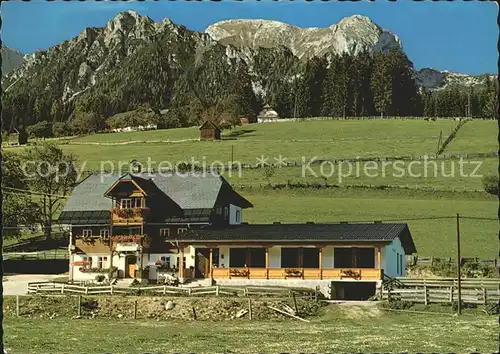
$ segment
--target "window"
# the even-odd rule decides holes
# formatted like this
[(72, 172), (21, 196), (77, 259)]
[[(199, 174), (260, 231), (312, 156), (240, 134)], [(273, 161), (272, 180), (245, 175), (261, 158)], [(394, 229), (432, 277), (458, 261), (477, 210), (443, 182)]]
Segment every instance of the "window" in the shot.
[(399, 276), (400, 272), (400, 260), (399, 253), (396, 254), (397, 260), (397, 273)]
[(186, 232), (187, 230), (187, 228), (178, 228), (177, 231), (178, 235), (180, 235)]
[(170, 235), (170, 229), (166, 228), (162, 228), (161, 230), (160, 228), (160, 236), (163, 237), (169, 237)]
[(222, 207), (216, 207), (216, 214), (218, 215), (222, 215)]
[(400, 265), (400, 273), (398, 274), (403, 275), (403, 255), (401, 254), (399, 255), (400, 259), (399, 261)]
[(92, 230), (90, 229), (84, 229), (82, 232), (83, 237), (91, 237), (92, 235)]
[(97, 264), (97, 268), (102, 269), (108, 268), (107, 267), (107, 257), (98, 257)]
[(225, 207), (224, 210), (224, 218), (226, 218), (227, 220), (229, 212), (228, 207)]
[(121, 208), (132, 208), (132, 199), (125, 198), (120, 200), (120, 204)]
[(109, 230), (107, 229), (101, 229), (100, 232), (100, 237), (104, 239), (108, 239), (109, 237)]
[(82, 257), (82, 260), (87, 263), (85, 267), (88, 268), (92, 268), (92, 257)]
[(241, 219), (241, 212), (240, 210), (236, 210), (236, 223), (240, 223)]
[(168, 268), (170, 268), (170, 257), (162, 256), (161, 259), (162, 264)]

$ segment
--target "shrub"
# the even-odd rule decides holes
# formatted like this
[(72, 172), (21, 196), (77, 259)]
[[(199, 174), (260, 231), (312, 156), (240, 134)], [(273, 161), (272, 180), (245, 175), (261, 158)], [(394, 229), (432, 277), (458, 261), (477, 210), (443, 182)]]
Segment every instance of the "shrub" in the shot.
[(27, 132), (30, 137), (41, 138), (46, 138), (51, 137), (52, 133), (52, 127), (50, 122), (46, 121), (42, 121), (27, 127)]
[(485, 176), (482, 181), (483, 183), (484, 188), (487, 193), (494, 195), (499, 195), (499, 185), (500, 181), (498, 176)]
[(101, 282), (105, 280), (105, 276), (101, 274), (97, 275), (96, 275), (95, 279), (97, 282)]
[(497, 302), (493, 302), (495, 303), (490, 303), (486, 304), (485, 309), (487, 314), (492, 315), (499, 315), (500, 313), (500, 304)]
[[(473, 309), (477, 308), (477, 304), (471, 303), (467, 303), (463, 301), (461, 301), (461, 309)], [(458, 309), (458, 301), (453, 301), (452, 306), (453, 311), (457, 311)]]
[(54, 122), (52, 126), (52, 133), (54, 137), (57, 137), (70, 136), (74, 134), (72, 126), (67, 122)]
[(385, 307), (392, 309), (402, 310), (406, 310), (412, 308), (414, 304), (413, 302), (397, 300), (392, 300), (394, 301), (389, 301), (384, 304)]

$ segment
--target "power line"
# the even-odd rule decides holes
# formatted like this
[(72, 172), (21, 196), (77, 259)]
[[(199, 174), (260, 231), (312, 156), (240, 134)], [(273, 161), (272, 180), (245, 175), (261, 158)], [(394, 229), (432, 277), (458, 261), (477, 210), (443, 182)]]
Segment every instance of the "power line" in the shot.
[(7, 191), (5, 192), (3, 191), (4, 189), (21, 192), (28, 194), (40, 195), (45, 196), (52, 196), (62, 198), (69, 198), (69, 196), (65, 196), (54, 194), (39, 192), (37, 192), (25, 189), (21, 189), (10, 187), (2, 187), (2, 192), (4, 193), (8, 193), (15, 194), (15, 193)]

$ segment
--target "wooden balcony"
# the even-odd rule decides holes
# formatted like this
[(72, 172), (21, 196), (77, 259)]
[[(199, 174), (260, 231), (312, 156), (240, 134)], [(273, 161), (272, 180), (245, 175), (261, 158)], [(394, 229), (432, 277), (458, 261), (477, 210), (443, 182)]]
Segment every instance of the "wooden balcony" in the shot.
[(121, 224), (125, 225), (136, 224), (142, 224), (147, 215), (149, 214), (150, 210), (149, 208), (125, 208), (115, 207), (111, 209), (112, 224), (116, 224), (120, 225)]
[(318, 280), (370, 280), (375, 281), (383, 279), (381, 269), (367, 268), (324, 268), (322, 269), (316, 268), (232, 268), (212, 268), (212, 277), (217, 279), (295, 279)]
[(144, 248), (150, 248), (151, 238), (146, 235), (114, 235), (110, 237), (110, 239), (112, 248), (116, 250), (118, 245), (122, 247), (127, 246), (131, 247), (135, 245), (141, 246)]

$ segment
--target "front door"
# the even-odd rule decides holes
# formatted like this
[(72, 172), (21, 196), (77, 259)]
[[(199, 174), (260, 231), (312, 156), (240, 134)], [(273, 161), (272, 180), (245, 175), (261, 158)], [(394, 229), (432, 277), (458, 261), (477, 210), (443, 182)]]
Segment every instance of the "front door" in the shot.
[(195, 278), (208, 278), (210, 275), (210, 266), (209, 262), (210, 254), (210, 250), (208, 249), (195, 249)]
[(130, 278), (134, 278), (135, 276), (135, 271), (137, 259), (136, 256), (127, 256), (126, 259), (126, 266), (125, 268), (126, 272), (125, 277)]

